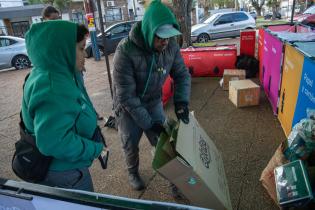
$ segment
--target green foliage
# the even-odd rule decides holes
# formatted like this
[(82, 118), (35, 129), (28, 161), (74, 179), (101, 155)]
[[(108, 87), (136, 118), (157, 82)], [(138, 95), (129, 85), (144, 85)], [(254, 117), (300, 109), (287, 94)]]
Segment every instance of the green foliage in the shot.
[(279, 0), (268, 0), (266, 5), (269, 7), (273, 8), (281, 6), (280, 5), (281, 1)]
[(42, 3), (41, 0), (29, 0), (29, 2), (28, 0), (29, 4), (41, 4)]
[(39, 0), (44, 4), (48, 4), (53, 5), (54, 1), (55, 0)]
[(71, 0), (29, 0), (29, 3), (32, 4), (43, 4), (52, 5), (61, 10), (68, 8), (70, 4)]
[(211, 9), (218, 8), (234, 8), (235, 6), (235, 1), (233, 0), (200, 0), (199, 2), (201, 6), (202, 7)]
[(54, 6), (55, 6), (59, 9), (61, 10), (69, 7), (69, 6), (71, 2), (71, 0), (54, 0)]

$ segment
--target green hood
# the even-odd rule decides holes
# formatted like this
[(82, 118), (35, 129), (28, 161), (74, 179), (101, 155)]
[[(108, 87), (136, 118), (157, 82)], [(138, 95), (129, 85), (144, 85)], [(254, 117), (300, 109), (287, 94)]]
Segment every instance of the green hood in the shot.
[(94, 159), (99, 155), (102, 149), (102, 144), (92, 141), (93, 134), (97, 125), (97, 119), (95, 110), (84, 87), (80, 72), (75, 70), (76, 50), (76, 38), (77, 24), (59, 20), (57, 21), (46, 21), (42, 23), (34, 24), (26, 35), (26, 42), (27, 50), (34, 67), (31, 72), (29, 77), (25, 83), (22, 102), (22, 118), (28, 132), (34, 136), (36, 140), (36, 145), (41, 153), (47, 156), (54, 156), (53, 160), (50, 166), (50, 170), (61, 171), (89, 167)]
[(179, 29), (179, 26), (174, 15), (169, 8), (165, 5), (159, 0), (153, 0), (152, 2), (147, 9), (144, 15), (142, 22), (141, 30), (146, 44), (149, 48), (153, 49), (153, 43), (155, 32), (159, 27), (165, 24), (172, 24), (175, 28)]
[[(26, 44), (27, 52), (34, 67), (34, 69), (49, 71), (68, 72), (72, 74), (75, 72), (76, 54), (76, 42), (77, 24), (66, 21), (58, 20), (54, 20), (52, 21), (46, 21), (41, 23), (33, 24), (31, 28), (26, 35)], [(65, 33), (60, 33), (61, 30)]]

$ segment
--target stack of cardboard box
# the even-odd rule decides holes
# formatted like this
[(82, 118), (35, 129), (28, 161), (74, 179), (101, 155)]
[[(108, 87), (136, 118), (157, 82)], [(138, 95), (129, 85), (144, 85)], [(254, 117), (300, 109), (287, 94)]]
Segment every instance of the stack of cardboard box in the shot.
[(245, 70), (235, 69), (228, 69), (224, 70), (222, 86), (223, 86), (223, 90), (229, 90), (229, 98), (233, 104), (237, 107), (245, 107), (250, 106), (259, 105), (260, 91), (260, 87), (252, 81), (248, 79), (245, 79), (246, 75)]

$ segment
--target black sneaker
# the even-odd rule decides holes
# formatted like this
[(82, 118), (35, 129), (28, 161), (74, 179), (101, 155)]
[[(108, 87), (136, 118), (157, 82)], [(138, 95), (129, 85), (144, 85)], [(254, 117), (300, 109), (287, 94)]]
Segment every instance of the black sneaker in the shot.
[(131, 186), (133, 190), (135, 190), (139, 191), (144, 189), (145, 187), (145, 185), (139, 174), (140, 173), (129, 173), (128, 177), (129, 183)]

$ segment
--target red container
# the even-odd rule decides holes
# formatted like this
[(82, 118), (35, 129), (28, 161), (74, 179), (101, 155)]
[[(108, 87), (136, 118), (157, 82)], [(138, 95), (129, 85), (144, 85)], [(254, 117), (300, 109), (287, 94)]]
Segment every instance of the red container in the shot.
[(185, 64), (193, 77), (204, 77), (208, 76), (213, 77), (219, 77), (223, 76), (224, 69), (234, 69), (237, 57), (237, 49), (235, 45), (224, 45), (226, 46), (206, 47), (196, 48), (190, 47), (185, 49), (181, 49), (181, 53)]
[(254, 30), (242, 30), (240, 34), (240, 55), (246, 55), (254, 57), (255, 55), (256, 37), (256, 31)]
[(162, 99), (163, 105), (166, 105), (170, 98), (173, 96), (174, 92), (173, 81), (171, 77), (169, 76), (168, 76), (163, 85), (162, 90)]

